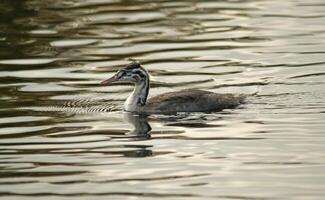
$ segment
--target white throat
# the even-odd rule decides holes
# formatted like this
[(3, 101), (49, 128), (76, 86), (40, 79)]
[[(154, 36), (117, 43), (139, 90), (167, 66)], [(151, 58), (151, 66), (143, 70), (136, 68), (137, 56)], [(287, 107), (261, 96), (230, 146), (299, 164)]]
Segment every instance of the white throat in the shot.
[(127, 99), (124, 104), (124, 109), (125, 111), (134, 112), (140, 111), (143, 106), (145, 105), (147, 98), (149, 90), (149, 82), (147, 81), (146, 81), (139, 83), (135, 84), (135, 87), (132, 93)]

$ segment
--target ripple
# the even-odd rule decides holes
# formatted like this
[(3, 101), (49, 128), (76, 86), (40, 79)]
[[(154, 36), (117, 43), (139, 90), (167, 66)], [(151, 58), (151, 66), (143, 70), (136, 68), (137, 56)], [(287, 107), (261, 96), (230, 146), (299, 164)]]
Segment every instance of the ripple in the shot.
[(320, 76), (324, 76), (325, 74), (325, 72), (321, 72), (317, 73), (312, 73), (300, 75), (298, 75), (290, 77), (290, 79), (300, 78), (309, 77)]
[(0, 124), (17, 123), (26, 122), (30, 122), (41, 121), (50, 119), (50, 117), (34, 116), (19, 116), (17, 117), (4, 117), (0, 119)]
[(34, 58), (30, 59), (16, 59), (0, 60), (0, 65), (40, 65), (49, 64), (54, 62), (58, 60), (59, 59), (51, 58)]
[(94, 44), (98, 42), (98, 40), (92, 39), (71, 39), (69, 40), (61, 40), (53, 41), (49, 44), (52, 46), (55, 47), (69, 47), (82, 46), (87, 45)]
[(168, 193), (161, 193), (137, 192), (116, 192), (96, 193), (89, 193), (85, 192), (77, 193), (16, 193), (4, 192), (0, 192), (1, 197), (2, 196), (30, 196), (34, 197), (43, 196), (63, 196), (67, 197), (80, 196), (130, 196), (149, 197), (161, 198), (168, 197), (199, 197), (198, 195), (188, 194), (176, 193), (172, 194)]
[[(308, 3), (291, 0), (280, 2), (274, 0), (264, 1), (251, 0), (223, 1), (138, 1), (104, 0), (34, 1), (6, 1), (0, 5), (0, 39), (0, 139), (0, 173), (1, 196), (9, 200), (35, 198), (74, 199), (110, 199), (144, 198), (189, 199), (320, 199), (324, 196), (324, 108), (324, 32), (324, 2), (317, 0)], [(131, 60), (138, 60), (152, 75), (150, 97), (166, 92), (192, 88), (204, 89), (219, 93), (250, 94), (247, 103), (237, 108), (215, 113), (181, 113), (171, 116), (163, 115), (139, 116), (121, 111), (123, 102), (132, 91), (132, 85), (125, 84), (102, 87), (98, 85), (99, 81), (116, 72)]]
[(31, 34), (36, 35), (54, 35), (59, 33), (55, 30), (47, 29), (37, 29), (39, 30), (34, 30), (30, 31)]
[(2, 171), (0, 174), (1, 178), (9, 178), (26, 177), (37, 177), (60, 176), (66, 176), (79, 174), (86, 173), (85, 171), (81, 171), (67, 172), (64, 171), (60, 172), (12, 172), (8, 171), (4, 172)]

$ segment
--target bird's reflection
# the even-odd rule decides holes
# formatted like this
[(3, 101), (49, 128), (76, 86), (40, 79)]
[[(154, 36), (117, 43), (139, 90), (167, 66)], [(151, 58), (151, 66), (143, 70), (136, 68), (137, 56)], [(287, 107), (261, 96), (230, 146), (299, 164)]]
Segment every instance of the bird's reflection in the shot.
[[(164, 122), (164, 126), (175, 126), (187, 128), (191, 128), (220, 127), (220, 125), (216, 124), (209, 124), (207, 118), (205, 118), (209, 115), (205, 114), (200, 114), (194, 115), (182, 114), (170, 116), (150, 116), (150, 120), (155, 120), (160, 122)], [(137, 140), (143, 140), (150, 139), (151, 137), (150, 133), (152, 129), (148, 121), (149, 115), (134, 114), (127, 112), (123, 114), (125, 121), (131, 125), (132, 125), (133, 129), (125, 134)], [(220, 117), (216, 116), (210, 116), (211, 121), (220, 120)]]
[(136, 137), (139, 140), (143, 140), (150, 139), (150, 131), (152, 130), (150, 125), (148, 122), (148, 116), (146, 115), (141, 115), (129, 113), (125, 113), (124, 115), (124, 119), (130, 124), (134, 127), (133, 128), (130, 132), (127, 133), (128, 135)]

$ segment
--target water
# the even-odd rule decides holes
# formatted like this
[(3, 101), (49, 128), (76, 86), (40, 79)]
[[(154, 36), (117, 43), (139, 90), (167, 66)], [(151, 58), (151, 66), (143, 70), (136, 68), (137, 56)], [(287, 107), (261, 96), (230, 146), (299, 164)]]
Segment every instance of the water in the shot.
[[(325, 5), (322, 0), (254, 1), (134, 1), (112, 0), (53, 1), (45, 0), (7, 1), (0, 2), (0, 78), (0, 198), (8, 200), (45, 199), (277, 199), (323, 199), (325, 186), (325, 139), (324, 135), (325, 103), (325, 55)], [(245, 104), (236, 109), (208, 114), (180, 114), (176, 116), (151, 116), (144, 118), (129, 115), (121, 111), (121, 105), (132, 89), (129, 85), (100, 86), (99, 83), (132, 59), (140, 61), (151, 73), (152, 83), (151, 96), (170, 91), (188, 88), (198, 88), (212, 91), (251, 94), (258, 92)]]

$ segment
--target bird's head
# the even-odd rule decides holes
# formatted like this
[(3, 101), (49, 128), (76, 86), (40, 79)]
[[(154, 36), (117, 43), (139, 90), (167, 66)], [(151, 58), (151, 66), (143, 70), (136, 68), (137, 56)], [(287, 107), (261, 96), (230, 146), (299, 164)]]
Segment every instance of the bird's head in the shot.
[(149, 74), (139, 63), (133, 62), (132, 63), (127, 65), (122, 69), (118, 71), (115, 75), (108, 79), (101, 82), (101, 85), (110, 85), (111, 83), (118, 82), (130, 82), (136, 84), (140, 84), (143, 82), (147, 82), (149, 79)]

